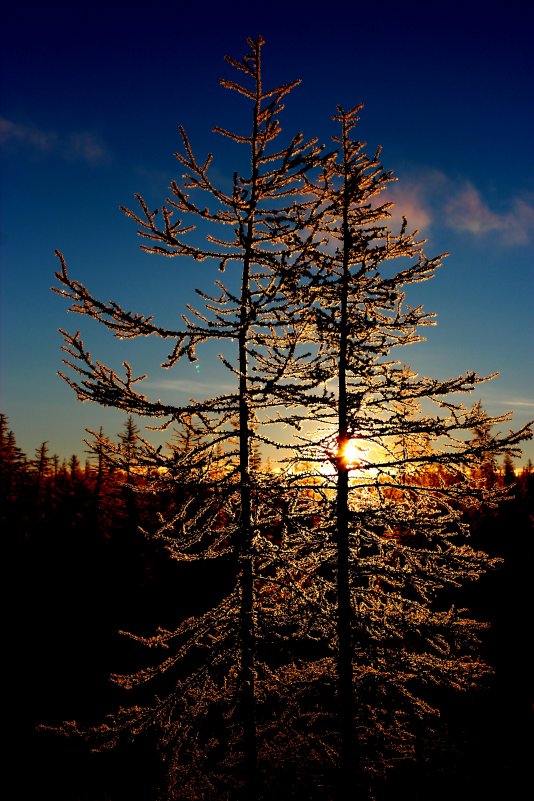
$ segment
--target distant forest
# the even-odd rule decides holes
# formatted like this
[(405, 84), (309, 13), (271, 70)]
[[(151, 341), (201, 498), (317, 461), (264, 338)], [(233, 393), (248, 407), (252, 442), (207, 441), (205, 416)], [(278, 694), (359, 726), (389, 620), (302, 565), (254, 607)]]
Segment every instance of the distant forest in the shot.
[[(168, 514), (169, 505), (181, 503), (192, 488), (176, 487), (173, 494), (143, 491), (149, 477), (133, 468), (137, 431), (130, 417), (115, 442), (126, 456), (121, 470), (106, 460), (98, 446), (90, 450), (84, 465), (75, 454), (66, 461), (51, 453), (47, 441), (36, 447), (34, 457), (22, 453), (5, 415), (1, 415), (0, 480), (2, 529), (15, 553), (5, 564), (6, 581), (12, 583), (5, 617), (15, 620), (13, 646), (9, 638), (7, 652), (11, 670), (8, 693), (13, 703), (12, 745), (19, 765), (14, 778), (17, 798), (67, 801), (152, 801), (161, 776), (153, 745), (147, 735), (109, 752), (91, 753), (86, 744), (37, 729), (39, 724), (57, 724), (73, 718), (98, 724), (111, 708), (129, 702), (126, 691), (109, 683), (109, 673), (137, 670), (147, 657), (141, 646), (120, 635), (121, 630), (149, 632), (154, 623), (172, 626), (177, 619), (203, 612), (225, 589), (231, 567), (218, 561), (182, 564), (173, 561), (141, 531), (153, 529), (159, 513)], [(512, 498), (496, 509), (469, 511), (474, 546), (502, 559), (501, 565), (470, 588), (461, 590), (455, 603), (468, 607), (475, 618), (490, 623), (483, 644), (483, 656), (494, 670), (483, 686), (467, 696), (445, 698), (441, 734), (433, 748), (423, 748), (415, 764), (400, 764), (376, 784), (376, 798), (382, 801), (393, 799), (500, 799), (521, 797), (532, 755), (533, 664), (531, 655), (534, 470), (530, 462), (520, 469), (506, 456), (503, 465), (485, 466), (486, 481), (512, 487)], [(266, 472), (270, 465), (257, 465)]]

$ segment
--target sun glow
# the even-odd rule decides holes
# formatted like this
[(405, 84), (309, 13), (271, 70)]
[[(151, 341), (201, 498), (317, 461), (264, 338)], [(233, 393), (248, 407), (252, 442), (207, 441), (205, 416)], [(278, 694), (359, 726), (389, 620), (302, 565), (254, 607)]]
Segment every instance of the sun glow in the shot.
[(339, 449), (337, 445), (331, 445), (327, 452), (329, 457), (324, 460), (321, 466), (320, 471), (324, 476), (329, 477), (334, 476), (337, 471), (336, 464), (340, 464), (346, 469), (353, 471), (358, 470), (364, 472), (369, 464), (369, 455), (370, 447), (362, 439), (356, 438), (349, 438)]
[(343, 446), (341, 452), (341, 458), (345, 466), (349, 469), (356, 469), (364, 467), (368, 462), (368, 458), (369, 448), (364, 445), (362, 441), (356, 438), (350, 438)]

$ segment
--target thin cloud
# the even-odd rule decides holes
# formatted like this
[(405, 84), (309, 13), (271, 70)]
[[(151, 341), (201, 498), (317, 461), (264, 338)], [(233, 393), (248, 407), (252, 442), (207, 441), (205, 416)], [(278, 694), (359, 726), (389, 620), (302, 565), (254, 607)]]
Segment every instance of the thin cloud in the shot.
[(523, 408), (534, 409), (534, 401), (528, 400), (508, 400), (507, 402), (509, 406), (518, 407)]
[(78, 162), (83, 162), (92, 166), (97, 166), (110, 160), (110, 152), (98, 136), (91, 132), (84, 131), (71, 133), (63, 137), (52, 131), (43, 130), (36, 127), (18, 123), (4, 117), (0, 117), (0, 145), (13, 148), (23, 148), (40, 156), (50, 156), (59, 157), (67, 161)]
[(450, 182), (446, 175), (438, 170), (425, 170), (412, 174), (408, 174), (389, 186), (384, 195), (384, 199), (393, 201), (395, 205), (391, 211), (392, 223), (401, 223), (402, 217), (406, 217), (409, 230), (417, 229), (423, 234), (427, 233), (436, 220), (440, 220), (440, 200), (446, 192)]
[(507, 210), (500, 212), (493, 210), (485, 201), (479, 189), (469, 181), (459, 186), (439, 170), (429, 170), (401, 179), (386, 190), (387, 199), (396, 203), (392, 213), (392, 222), (400, 222), (402, 215), (407, 218), (409, 229), (418, 228), (424, 235), (434, 225), (443, 224), (453, 231), (469, 234), (479, 240), (491, 235), (496, 236), (505, 244), (514, 245), (526, 245), (534, 239), (534, 206), (530, 198), (518, 197), (510, 199)]
[(534, 410), (534, 400), (528, 397), (522, 396), (510, 396), (490, 387), (486, 390), (482, 404), (483, 407), (489, 409), (493, 413), (498, 414), (502, 414), (508, 411), (518, 416), (527, 415), (530, 417), (531, 410)]
[(425, 192), (424, 187), (418, 184), (406, 182), (405, 184), (397, 183), (387, 190), (387, 199), (392, 201), (395, 205), (391, 210), (391, 220), (393, 224), (401, 224), (403, 215), (407, 219), (409, 228), (423, 231), (429, 228), (433, 220), (432, 211), (428, 203), (425, 198)]
[(493, 232), (499, 233), (504, 241), (510, 244), (528, 244), (534, 233), (534, 207), (522, 199), (514, 199), (511, 203), (511, 207), (509, 211), (502, 213), (495, 212), (484, 202), (479, 191), (471, 184), (466, 184), (462, 189), (449, 199), (445, 206), (445, 220), (447, 225), (454, 230), (468, 232), (478, 237)]
[(521, 198), (514, 201), (512, 210), (507, 217), (507, 225), (506, 234), (512, 244), (526, 244), (534, 238), (534, 205), (530, 204)]
[(502, 222), (498, 215), (493, 212), (482, 201), (479, 191), (473, 185), (468, 185), (448, 201), (445, 206), (446, 220), (449, 227), (459, 231), (467, 231), (476, 235), (484, 234), (501, 228)]
[(52, 132), (46, 132), (32, 127), (19, 124), (0, 116), (0, 145), (15, 144), (25, 144), (40, 152), (45, 152), (53, 150), (57, 142), (57, 135)]
[(197, 381), (189, 379), (185, 379), (167, 380), (163, 379), (154, 381), (146, 381), (143, 386), (147, 388), (172, 391), (188, 395), (193, 395), (197, 397), (200, 395), (207, 394), (211, 395), (215, 392), (218, 394), (224, 394), (236, 391), (236, 385), (221, 383), (222, 382)]
[(66, 143), (67, 147), (65, 155), (66, 159), (74, 161), (82, 161), (92, 165), (97, 165), (105, 162), (109, 160), (110, 156), (109, 152), (100, 140), (93, 133), (83, 132), (70, 135)]

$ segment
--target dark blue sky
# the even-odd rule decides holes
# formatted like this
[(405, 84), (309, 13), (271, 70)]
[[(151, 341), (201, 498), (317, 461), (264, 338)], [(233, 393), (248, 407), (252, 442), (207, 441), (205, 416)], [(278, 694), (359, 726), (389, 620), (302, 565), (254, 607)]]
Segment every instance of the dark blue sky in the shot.
[[(134, 226), (117, 209), (139, 191), (150, 204), (161, 204), (169, 181), (181, 174), (173, 153), (178, 147), (177, 125), (183, 122), (200, 153), (213, 149), (216, 169), (223, 180), (234, 172), (233, 153), (211, 130), (213, 124), (244, 126), (248, 109), (219, 86), (218, 79), (231, 73), (223, 55), (243, 56), (246, 36), (264, 36), (264, 81), (270, 85), (302, 77), (302, 85), (289, 96), (281, 123), (288, 136), (299, 130), (327, 141), (334, 131), (330, 119), (338, 102), (348, 107), (364, 101), (360, 133), (371, 149), (383, 145), (382, 162), (400, 178), (391, 195), (400, 210), (428, 238), (427, 254), (451, 253), (437, 276), (408, 299), (438, 313), (438, 326), (428, 332), (428, 340), (402, 357), (421, 372), (446, 377), (474, 368), (481, 374), (500, 371), (501, 377), (476, 393), (490, 413), (513, 410), (515, 426), (534, 417), (532, 297), (534, 240), (534, 104), (533, 9), (522, 3), (379, 3), (294, 4), (194, 3), (160, 0), (144, 4), (118, 1), (110, 3), (22, 3), (3, 12), (0, 141), (2, 148), (2, 343), (2, 405), (21, 445), (29, 454), (44, 439), (62, 456), (79, 449), (84, 427), (104, 426), (110, 435), (122, 428), (123, 416), (90, 404), (80, 405), (56, 374), (60, 361), (58, 327), (78, 328), (84, 321), (67, 317), (65, 304), (49, 291), (55, 269), (54, 248), (62, 249), (73, 273), (97, 293), (170, 322), (179, 315), (197, 283), (212, 282), (202, 268), (140, 254)], [(163, 375), (157, 366), (167, 351), (149, 343), (119, 345), (93, 326), (82, 327), (94, 356), (117, 364), (125, 357), (149, 375), (156, 395), (177, 398), (211, 391), (222, 379), (209, 352), (196, 370), (186, 365)]]

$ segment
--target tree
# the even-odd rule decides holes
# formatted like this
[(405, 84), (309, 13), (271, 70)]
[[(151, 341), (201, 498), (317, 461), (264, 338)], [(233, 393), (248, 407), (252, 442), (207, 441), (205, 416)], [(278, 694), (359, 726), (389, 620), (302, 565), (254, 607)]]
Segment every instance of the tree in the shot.
[(14, 433), (8, 429), (8, 420), (6, 415), (2, 413), (0, 416), (0, 472), (2, 491), (4, 497), (7, 501), (13, 488), (16, 475), (26, 471), (27, 460), (25, 455), (17, 445)]
[[(396, 360), (392, 350), (421, 340), (418, 329), (434, 322), (422, 308), (405, 306), (405, 287), (431, 278), (443, 257), (426, 258), (416, 232), (409, 233), (405, 218), (398, 234), (388, 227), (391, 204), (377, 199), (393, 178), (379, 163), (380, 151), (368, 158), (363, 144), (352, 137), (361, 106), (346, 111), (338, 106), (338, 160), (329, 162), (321, 181), (310, 187), (324, 210), (320, 230), (327, 244), (318, 247), (305, 290), (320, 352), (324, 383), (332, 391), (301, 398), (324, 428), (320, 437), (310, 436), (308, 458), (320, 468), (330, 460), (335, 466), (325, 531), (332, 537), (325, 550), (325, 563), (335, 560), (334, 583), (337, 600), (336, 655), (340, 741), (339, 798), (366, 772), (379, 769), (377, 754), (382, 750), (382, 761), (409, 754), (420, 722), (433, 711), (433, 686), (465, 688), (485, 671), (475, 648), (478, 624), (454, 608), (446, 591), (474, 579), (491, 567), (493, 560), (469, 547), (462, 511), (466, 504), (495, 504), (503, 494), (472, 475), (481, 461), (489, 464), (497, 454), (511, 450), (530, 433), (528, 427), (501, 437), (490, 435), (492, 426), (509, 418), (489, 418), (478, 403), (469, 409), (452, 396), (472, 392), (483, 379), (473, 373), (443, 381), (418, 376)], [(448, 481), (427, 479), (437, 467), (448, 474)], [(466, 438), (471, 429), (478, 433), (474, 440)], [(420, 410), (432, 402), (436, 411)]]
[(35, 457), (33, 464), (37, 474), (37, 486), (40, 487), (44, 479), (49, 473), (51, 460), (49, 455), (48, 442), (44, 441), (35, 452)]
[[(127, 311), (117, 303), (97, 300), (81, 283), (69, 276), (64, 258), (59, 252), (58, 292), (71, 300), (70, 310), (88, 316), (107, 326), (118, 339), (150, 335), (175, 342), (164, 367), (172, 368), (183, 356), (195, 361), (197, 348), (212, 340), (227, 344), (221, 358), (236, 383), (235, 391), (183, 407), (149, 400), (135, 387), (140, 380), (126, 363), (124, 378), (91, 357), (78, 334), (65, 333), (66, 364), (74, 370), (75, 378), (62, 374), (81, 400), (91, 400), (139, 415), (163, 419), (162, 429), (172, 424), (188, 430), (194, 418), (195, 441), (181, 454), (164, 455), (145, 443), (144, 461), (158, 471), (159, 484), (170, 479), (184, 484), (191, 468), (202, 474), (203, 509), (197, 510), (189, 499), (153, 535), (164, 540), (175, 558), (187, 560), (231, 558), (237, 565), (237, 585), (200, 617), (184, 621), (174, 632), (163, 631), (145, 641), (150, 645), (178, 643), (177, 655), (123, 683), (130, 685), (173, 667), (179, 657), (191, 658), (191, 651), (206, 653), (204, 660), (193, 659), (193, 670), (152, 711), (125, 711), (116, 717), (116, 729), (148, 726), (179, 710), (186, 758), (179, 762), (175, 724), (165, 724), (164, 743), (174, 735), (174, 752), (169, 760), (176, 794), (206, 793), (207, 789), (193, 789), (183, 771), (187, 760), (208, 781), (203, 755), (193, 749), (195, 720), (207, 714), (207, 707), (227, 706), (219, 714), (230, 718), (242, 731), (244, 798), (255, 798), (258, 792), (257, 755), (257, 681), (262, 669), (257, 660), (259, 628), (270, 631), (266, 616), (258, 613), (262, 595), (257, 588), (272, 579), (280, 560), (261, 531), (271, 532), (281, 514), (278, 504), (269, 502), (273, 489), (259, 471), (256, 443), (283, 444), (272, 435), (273, 413), (279, 408), (282, 421), (288, 417), (287, 406), (292, 406), (292, 384), (313, 387), (316, 378), (308, 376), (309, 362), (297, 353), (304, 325), (288, 301), (288, 287), (299, 281), (313, 243), (317, 202), (298, 199), (306, 174), (319, 163), (321, 149), (298, 134), (286, 146), (278, 146), (282, 101), (299, 82), (295, 81), (265, 91), (261, 78), (261, 38), (248, 41), (249, 51), (240, 62), (228, 56), (228, 63), (244, 76), (242, 83), (223, 78), (222, 86), (240, 95), (253, 105), (249, 134), (235, 133), (216, 126), (215, 131), (249, 151), (250, 173), (242, 177), (236, 170), (231, 193), (215, 185), (209, 173), (211, 154), (203, 161), (197, 160), (184, 129), (180, 128), (184, 152), (176, 156), (187, 173), (183, 183), (171, 182), (171, 195), (159, 210), (152, 211), (139, 195), (139, 214), (124, 208), (125, 213), (136, 222), (147, 252), (216, 263), (221, 271), (238, 267), (240, 288), (237, 292), (218, 280), (215, 296), (197, 290), (205, 308), (184, 317), (184, 329), (173, 331), (157, 325), (152, 317)], [(187, 238), (194, 229), (189, 218), (217, 231), (207, 235), (205, 247)], [(240, 697), (237, 714), (231, 709), (236, 688)], [(207, 194), (211, 207), (205, 208), (198, 197)], [(218, 231), (225, 226), (231, 232), (227, 239)], [(216, 482), (212, 476), (215, 462), (218, 466)]]
[(35, 449), (35, 457), (31, 464), (33, 473), (32, 477), (35, 483), (35, 511), (43, 512), (44, 502), (51, 489), (49, 481), (52, 461), (49, 455), (48, 443), (44, 440), (39, 447)]
[(139, 434), (139, 430), (134, 421), (133, 417), (129, 415), (125, 424), (123, 433), (120, 434), (119, 437), (121, 444), (120, 448), (123, 459), (123, 466), (126, 476), (126, 481), (129, 482), (132, 476), (132, 471), (137, 462), (136, 455), (136, 451)]
[(476, 411), (482, 414), (478, 414), (478, 420), (473, 429), (474, 436), (473, 443), (480, 447), (481, 445), (481, 458), (478, 465), (475, 469), (474, 476), (478, 478), (482, 478), (489, 487), (496, 483), (498, 469), (496, 456), (494, 452), (488, 445), (490, 441), (492, 428), (492, 422), (485, 413), (480, 403), (475, 404)]
[(26, 517), (30, 508), (27, 496), (28, 490), (28, 464), (27, 457), (18, 446), (13, 431), (8, 429), (8, 418), (3, 412), (0, 416), (0, 494), (1, 506), (0, 519), (8, 531), (13, 524), (26, 526)]
[[(92, 436), (83, 440), (88, 447), (89, 458), (92, 464), (91, 474), (92, 494), (92, 507), (94, 526), (103, 532), (106, 537), (110, 537), (110, 531), (113, 521), (117, 522), (117, 518), (122, 510), (121, 501), (122, 481), (118, 486), (117, 455), (120, 445), (115, 447), (101, 426), (98, 432), (87, 431)], [(130, 423), (127, 423), (127, 431)]]
[(507, 452), (504, 457), (503, 466), (503, 481), (506, 486), (511, 486), (515, 485), (516, 481), (516, 474), (514, 464), (511, 455)]
[[(493, 561), (469, 547), (462, 510), (466, 503), (495, 503), (505, 492), (472, 475), (480, 458), (514, 450), (529, 429), (493, 437), (491, 426), (507, 417), (489, 418), (477, 403), (470, 409), (450, 398), (473, 390), (483, 380), (473, 373), (444, 381), (418, 376), (392, 356), (392, 349), (420, 341), (419, 328), (434, 322), (420, 307), (404, 306), (404, 288), (433, 276), (441, 258), (428, 259), (405, 221), (397, 234), (388, 229), (389, 205), (375, 200), (393, 177), (351, 137), (359, 109), (338, 110), (337, 158), (297, 135), (285, 147), (277, 144), (282, 102), (298, 82), (264, 90), (261, 67), (262, 39), (256, 39), (242, 61), (227, 58), (244, 80), (222, 79), (222, 85), (252, 103), (252, 117), (247, 135), (216, 127), (215, 131), (249, 152), (250, 172), (244, 176), (235, 171), (231, 193), (212, 180), (210, 155), (199, 161), (183, 128), (179, 162), (187, 175), (170, 186), (170, 197), (154, 212), (139, 195), (139, 212), (123, 209), (136, 223), (147, 253), (214, 263), (231, 277), (210, 293), (197, 289), (202, 309), (189, 308), (178, 331), (159, 326), (152, 316), (128, 311), (115, 301), (103, 302), (70, 275), (61, 253), (57, 292), (71, 300), (70, 310), (104, 324), (119, 340), (151, 335), (172, 343), (164, 367), (171, 368), (209, 342), (221, 343), (221, 360), (234, 381), (234, 390), (184, 405), (149, 400), (137, 386), (142, 380), (126, 362), (124, 376), (91, 357), (79, 334), (63, 332), (70, 374), (61, 373), (80, 399), (96, 401), (174, 428), (175, 442), (165, 450), (138, 436), (135, 457), (155, 491), (167, 496), (166, 513), (146, 532), (189, 568), (213, 566), (215, 577), (195, 612), (151, 636), (129, 635), (147, 646), (165, 648), (167, 657), (116, 681), (128, 688), (159, 678), (165, 687), (153, 703), (123, 709), (86, 734), (115, 743), (123, 734), (158, 729), (168, 772), (167, 798), (258, 798), (267, 785), (274, 796), (273, 766), (296, 765), (307, 750), (305, 768), (296, 777), (300, 793), (331, 798), (315, 779), (327, 761), (339, 764), (338, 792), (414, 752), (414, 742), (436, 706), (435, 687), (465, 689), (485, 670), (476, 652), (478, 625), (450, 602), (452, 591), (490, 567)], [(283, 454), (279, 473), (261, 471), (259, 447), (268, 446)], [(125, 443), (105, 446), (107, 457), (120, 468)], [(294, 429), (293, 443), (285, 441), (280, 426)], [(337, 708), (337, 727), (328, 714), (333, 697)], [(207, 235), (201, 245), (191, 220)]]

